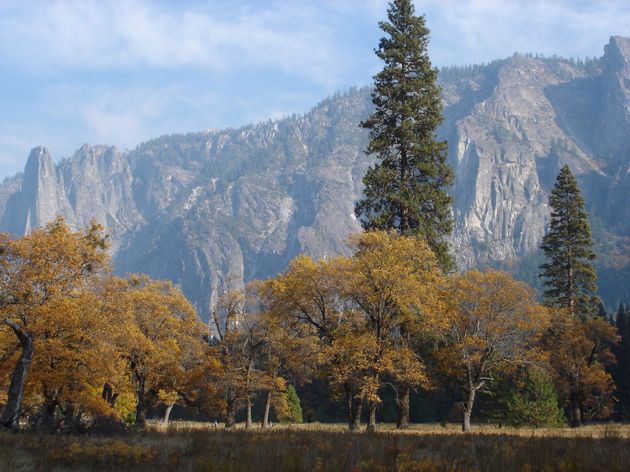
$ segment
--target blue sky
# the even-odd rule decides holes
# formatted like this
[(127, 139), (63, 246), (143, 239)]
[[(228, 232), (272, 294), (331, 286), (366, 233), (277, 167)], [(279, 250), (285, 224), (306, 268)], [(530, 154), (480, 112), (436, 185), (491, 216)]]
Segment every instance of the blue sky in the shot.
[[(21, 170), (31, 147), (46, 144), (56, 158), (67, 157), (83, 144), (112, 144), (126, 150), (145, 140), (165, 134), (235, 126), (306, 111), (329, 94), (357, 85), (367, 85), (380, 65), (373, 51), (381, 35), (376, 23), (385, 17), (387, 0), (182, 0), (178, 1), (56, 0), (0, 0), (0, 178)], [(580, 57), (601, 55), (610, 35), (630, 35), (630, 4), (628, 0), (591, 1), (569, 0), (415, 0), (417, 13), (425, 13), (432, 33), (430, 53), (435, 66), (485, 62), (510, 55), (517, 51)]]

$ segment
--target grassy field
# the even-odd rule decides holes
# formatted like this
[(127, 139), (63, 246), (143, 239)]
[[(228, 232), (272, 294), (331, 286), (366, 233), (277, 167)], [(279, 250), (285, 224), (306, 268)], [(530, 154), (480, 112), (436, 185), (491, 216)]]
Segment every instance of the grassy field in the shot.
[(27, 470), (58, 471), (126, 470), (169, 471), (403, 471), (483, 471), (538, 470), (561, 471), (626, 471), (630, 462), (630, 425), (589, 426), (579, 430), (557, 429), (510, 429), (485, 426), (468, 435), (458, 432), (457, 426), (419, 425), (403, 433), (395, 432), (391, 425), (383, 425), (380, 431), (373, 434), (344, 432), (342, 425), (276, 426), (269, 431), (237, 429), (230, 431), (199, 423), (174, 423), (167, 428), (155, 423), (145, 431), (109, 437), (81, 436), (54, 436), (0, 433), (0, 470), (15, 471)]

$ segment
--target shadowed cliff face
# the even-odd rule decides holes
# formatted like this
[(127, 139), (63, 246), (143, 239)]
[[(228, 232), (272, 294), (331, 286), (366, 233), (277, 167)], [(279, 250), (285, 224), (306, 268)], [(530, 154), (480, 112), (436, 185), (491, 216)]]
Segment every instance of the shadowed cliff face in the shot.
[[(357, 124), (371, 112), (370, 90), (366, 88), (332, 96), (306, 114), (238, 129), (160, 137), (124, 154), (109, 146), (81, 147), (72, 158), (55, 163), (46, 148), (34, 148), (23, 173), (7, 180), (0, 187), (1, 230), (21, 235), (61, 214), (76, 228), (95, 218), (106, 225), (112, 234), (114, 260), (118, 273), (141, 272), (175, 281), (194, 302), (203, 318), (231, 274), (243, 281), (269, 276), (283, 269), (291, 258), (301, 252), (320, 258), (347, 251), (346, 235), (361, 229), (353, 214), (353, 203), (361, 194), (361, 180), (371, 161), (364, 153), (368, 136)], [(449, 157), (456, 172), (454, 215), (457, 222), (451, 243), (460, 268), (489, 264), (518, 269), (526, 279), (530, 275), (548, 218), (547, 196), (559, 168), (567, 162), (578, 176), (591, 212), (594, 231), (602, 253), (603, 292), (609, 304), (630, 296), (623, 278), (630, 268), (630, 211), (626, 201), (630, 194), (630, 39), (613, 37), (601, 60), (584, 63), (519, 55), (484, 66), (444, 71), (441, 75), (446, 119), (438, 134), (449, 141)]]

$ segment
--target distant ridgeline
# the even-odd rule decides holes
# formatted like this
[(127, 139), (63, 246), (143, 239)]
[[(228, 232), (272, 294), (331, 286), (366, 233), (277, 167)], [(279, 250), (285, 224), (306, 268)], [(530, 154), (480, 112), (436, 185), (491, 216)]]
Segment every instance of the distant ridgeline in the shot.
[[(371, 161), (364, 154), (368, 136), (357, 124), (373, 110), (367, 86), (327, 98), (308, 113), (241, 128), (159, 137), (123, 154), (113, 147), (85, 145), (70, 158), (55, 163), (45, 147), (33, 148), (23, 173), (6, 179), (0, 187), (0, 230), (22, 235), (61, 214), (74, 227), (83, 227), (94, 217), (110, 229), (114, 265), (120, 273), (139, 272), (174, 281), (191, 298), (203, 319), (228, 280), (246, 281), (278, 273), (299, 252), (318, 258), (347, 251), (347, 236), (361, 229), (353, 214), (353, 203), (361, 194), (362, 179)], [(488, 265), (507, 269), (535, 284), (540, 258), (538, 247), (549, 219), (548, 193), (561, 166), (566, 163), (577, 176), (587, 204), (599, 259), (599, 285), (604, 301), (612, 308), (620, 300), (630, 300), (630, 139), (630, 38), (612, 37), (601, 59), (571, 60), (518, 54), (486, 65), (444, 68), (441, 74), (445, 120), (439, 134), (449, 142), (449, 158), (455, 170), (454, 203), (455, 229), (451, 239), (452, 251), (460, 268)]]

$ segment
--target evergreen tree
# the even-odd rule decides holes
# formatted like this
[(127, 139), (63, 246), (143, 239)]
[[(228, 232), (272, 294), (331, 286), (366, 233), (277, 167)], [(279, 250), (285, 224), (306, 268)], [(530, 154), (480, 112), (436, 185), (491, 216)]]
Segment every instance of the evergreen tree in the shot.
[(396, 230), (401, 234), (423, 236), (436, 254), (443, 270), (448, 271), (454, 267), (444, 237), (451, 232), (453, 224), (450, 207), (452, 200), (447, 191), (453, 180), (453, 172), (447, 162), (447, 144), (437, 140), (435, 133), (437, 127), (443, 121), (440, 88), (436, 85), (437, 69), (432, 68), (427, 51), (429, 33), (423, 16), (415, 16), (412, 0), (394, 0), (388, 7), (388, 22), (380, 22), (379, 27), (388, 35), (381, 39), (376, 54), (385, 64), (383, 70), (375, 76), (375, 89), (372, 95), (375, 111), (361, 126), (370, 130), (370, 139), (366, 153), (378, 157), (378, 162), (369, 169), (364, 179), (364, 198), (356, 204), (355, 211), (366, 229)]
[(288, 420), (293, 423), (303, 423), (303, 415), (300, 400), (296, 391), (293, 385), (288, 385), (285, 394), (287, 402), (289, 409), (289, 416)]
[(540, 369), (528, 369), (525, 378), (512, 389), (505, 403), (506, 423), (516, 426), (554, 427), (563, 425), (566, 421), (563, 413), (559, 406), (556, 392), (550, 375)]
[(577, 181), (566, 164), (560, 171), (550, 197), (550, 205), (552, 209), (550, 227), (541, 244), (547, 262), (541, 265), (543, 282), (545, 288), (544, 295), (545, 301), (548, 306), (568, 309), (571, 314), (582, 319), (590, 318), (598, 313), (599, 299), (596, 295), (596, 274), (593, 265), (596, 256), (592, 249), (593, 245), (588, 217), (584, 209), (584, 201), (580, 193)]

